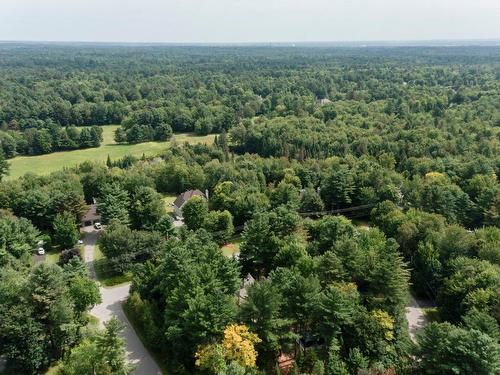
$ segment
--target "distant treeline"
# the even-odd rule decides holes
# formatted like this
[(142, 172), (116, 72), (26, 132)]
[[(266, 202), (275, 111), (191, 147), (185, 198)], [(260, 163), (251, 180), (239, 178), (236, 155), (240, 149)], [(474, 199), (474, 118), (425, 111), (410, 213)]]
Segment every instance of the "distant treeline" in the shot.
[(45, 122), (40, 120), (36, 123), (37, 127), (29, 127), (23, 130), (20, 128), (7, 128), (3, 127), (0, 131), (0, 150), (6, 158), (11, 158), (17, 155), (37, 155), (60, 151), (88, 148), (95, 147), (99, 147), (103, 139), (103, 131), (101, 127), (96, 126), (80, 129), (73, 126), (63, 127), (49, 120)]
[(252, 120), (258, 117), (260, 121), (289, 116), (314, 117), (331, 129), (347, 120), (355, 122), (357, 132), (377, 130), (388, 131), (393, 127), (420, 132), (420, 128), (435, 129), (443, 121), (448, 127), (450, 110), (455, 122), (464, 121), (474, 126), (482, 126), (485, 122), (498, 125), (498, 113), (494, 104), (498, 101), (498, 88), (500, 49), (494, 46), (486, 47), (315, 48), (301, 47), (166, 47), (85, 45), (50, 46), (50, 52), (41, 45), (23, 45), (9, 44), (0, 46), (0, 122), (8, 129), (26, 128), (26, 124), (51, 121), (62, 126), (123, 124), (115, 137), (118, 142), (136, 143), (153, 140), (167, 140), (172, 132), (195, 132), (199, 134), (226, 131), (245, 120)]

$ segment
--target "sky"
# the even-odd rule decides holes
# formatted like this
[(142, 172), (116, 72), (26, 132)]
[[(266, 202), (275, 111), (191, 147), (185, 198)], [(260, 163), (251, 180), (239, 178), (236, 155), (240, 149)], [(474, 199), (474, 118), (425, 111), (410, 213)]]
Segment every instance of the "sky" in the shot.
[(500, 39), (500, 0), (0, 0), (0, 41), (61, 41), (203, 43), (302, 42), (323, 41), (405, 41), (473, 39)]

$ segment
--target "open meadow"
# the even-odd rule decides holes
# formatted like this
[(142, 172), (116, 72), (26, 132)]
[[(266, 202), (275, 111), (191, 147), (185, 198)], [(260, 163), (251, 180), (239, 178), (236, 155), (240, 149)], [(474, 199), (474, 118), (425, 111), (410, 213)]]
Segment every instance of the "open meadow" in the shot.
[[(108, 125), (103, 127), (103, 141), (100, 147), (87, 149), (58, 152), (48, 154), (33, 156), (19, 156), (9, 160), (10, 166), (10, 175), (5, 179), (15, 179), (29, 172), (37, 174), (48, 174), (66, 167), (72, 167), (81, 163), (87, 160), (101, 161), (105, 162), (108, 156), (113, 160), (121, 158), (128, 154), (139, 157), (143, 155), (150, 156), (157, 155), (170, 146), (171, 141), (161, 142), (149, 142), (137, 144), (118, 144), (113, 140), (114, 132), (118, 127), (118, 125)], [(182, 133), (178, 134), (174, 134), (175, 141), (179, 144), (186, 142), (191, 143), (206, 143), (210, 144), (213, 142), (215, 135), (199, 136), (188, 133)]]

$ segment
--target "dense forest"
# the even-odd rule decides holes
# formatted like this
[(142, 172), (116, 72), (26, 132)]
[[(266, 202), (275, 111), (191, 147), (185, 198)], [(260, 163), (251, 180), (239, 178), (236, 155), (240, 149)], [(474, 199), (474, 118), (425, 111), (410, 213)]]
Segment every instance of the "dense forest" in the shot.
[[(307, 156), (344, 152), (380, 152), (376, 140), (385, 141), (391, 132), (390, 141), (412, 146), (412, 138), (423, 136), (435, 138), (435, 142), (446, 141), (448, 133), (456, 134), (465, 128), (456, 129), (457, 123), (466, 122), (473, 135), (484, 134), (483, 123), (498, 121), (495, 110), (498, 99), (498, 47), (440, 48), (309, 48), (151, 47), (73, 46), (13, 45), (5, 44), (0, 47), (0, 121), (3, 130), (11, 134), (2, 134), (4, 152), (10, 157), (18, 153), (49, 152), (47, 148), (38, 149), (30, 144), (30, 134), (21, 136), (26, 129), (49, 130), (55, 150), (68, 147), (65, 135), (55, 135), (57, 127), (122, 124), (122, 130), (116, 135), (119, 142), (137, 142), (167, 139), (171, 131), (195, 131), (200, 134), (226, 131), (246, 119), (251, 120), (258, 116), (268, 119), (291, 116), (302, 118), (313, 117), (319, 120), (312, 132), (324, 132), (318, 126), (322, 123), (341, 129), (337, 138), (318, 143), (313, 134), (304, 134), (304, 138), (293, 142), (290, 150), (265, 149), (270, 154), (298, 151), (297, 141)], [(437, 152), (435, 144), (424, 144), (414, 150), (417, 155)], [(451, 142), (441, 152), (461, 153), (464, 145)], [(350, 144), (353, 137), (372, 139), (371, 143)], [(486, 139), (475, 146), (488, 153), (488, 133)], [(391, 144), (391, 152), (409, 153)], [(431, 129), (441, 133), (432, 135), (420, 133)], [(247, 148), (252, 151), (266, 146), (256, 144)], [(73, 141), (72, 130), (68, 136)]]
[[(77, 253), (63, 251), (58, 265), (32, 265), (33, 248), (39, 240), (62, 251), (73, 247), (86, 205), (95, 201), (105, 227), (97, 241), (114, 275), (131, 275), (131, 292), (125, 308), (144, 342), (173, 374), (247, 375), (288, 373), (293, 375), (404, 374), (500, 374), (500, 71), (500, 47), (311, 48), (16, 45), (0, 45), (0, 147), (0, 174), (8, 173), (8, 159), (18, 154), (46, 153), (60, 149), (54, 134), (72, 134), (77, 125), (99, 137), (97, 125), (121, 124), (115, 135), (116, 142), (131, 143), (168, 140), (174, 132), (218, 133), (213, 145), (171, 144), (157, 159), (127, 157), (102, 163), (90, 161), (45, 177), (32, 174), (0, 183), (0, 351), (16, 373), (37, 374), (58, 360), (61, 374), (128, 374), (131, 370), (125, 363), (116, 320), (97, 331), (88, 328), (88, 310), (100, 301), (99, 291)], [(430, 301), (437, 309), (412, 341), (405, 312), (411, 295)], [(176, 227), (162, 197), (192, 189), (208, 192), (208, 200), (192, 197), (183, 207), (183, 226)], [(50, 134), (51, 148), (36, 152), (28, 139), (39, 139), (42, 133)], [(227, 257), (220, 248), (238, 237), (240, 253)]]

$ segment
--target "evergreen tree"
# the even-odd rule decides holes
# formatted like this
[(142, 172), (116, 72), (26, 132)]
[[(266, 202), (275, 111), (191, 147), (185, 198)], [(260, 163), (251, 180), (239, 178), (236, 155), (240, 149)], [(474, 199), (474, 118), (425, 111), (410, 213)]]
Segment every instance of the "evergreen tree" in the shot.
[(0, 150), (0, 181), (2, 181), (2, 178), (5, 176), (9, 174), (10, 165), (5, 158), (4, 154), (2, 150)]
[(113, 165), (109, 154), (107, 156), (106, 165), (108, 168), (112, 168)]
[(97, 206), (102, 218), (102, 221), (106, 224), (114, 220), (127, 225), (130, 221), (128, 209), (130, 200), (127, 192), (117, 183), (112, 183), (110, 184), (105, 184), (101, 191), (97, 202)]
[(164, 202), (162, 196), (153, 189), (153, 188), (145, 186), (141, 186), (133, 193), (129, 211), (131, 226), (137, 229), (153, 229), (162, 217), (166, 214)]
[(266, 280), (264, 281), (255, 283), (247, 289), (248, 294), (241, 306), (240, 312), (240, 316), (243, 322), (250, 328), (252, 332), (255, 332), (262, 341), (257, 347), (264, 361), (273, 362), (280, 350), (288, 351), (298, 337), (291, 330), (292, 321), (284, 316), (282, 309), (284, 303), (284, 299), (277, 288), (272, 285), (271, 281)]
[(326, 375), (349, 375), (349, 372), (345, 363), (340, 355), (340, 345), (336, 339), (332, 339), (329, 346), (328, 351), (328, 357), (326, 367)]
[(300, 204), (299, 211), (302, 212), (319, 212), (325, 210), (324, 204), (319, 195), (314, 189), (310, 188), (306, 188), (303, 192), (300, 200)]
[(99, 147), (101, 143), (103, 140), (103, 131), (102, 127), (98, 126), (92, 126), (90, 129), (90, 143), (91, 147)]
[(355, 183), (352, 172), (346, 166), (337, 166), (339, 167), (334, 167), (326, 177), (321, 187), (321, 194), (327, 208), (334, 209), (348, 207), (352, 204), (353, 196), (354, 198)]
[(105, 323), (105, 329), (89, 336), (78, 345), (72, 349), (68, 357), (63, 361), (62, 366), (59, 370), (59, 375), (87, 375), (100, 374), (127, 375), (131, 373), (133, 368), (126, 363), (125, 341), (121, 334), (124, 326), (114, 316), (109, 322)]

